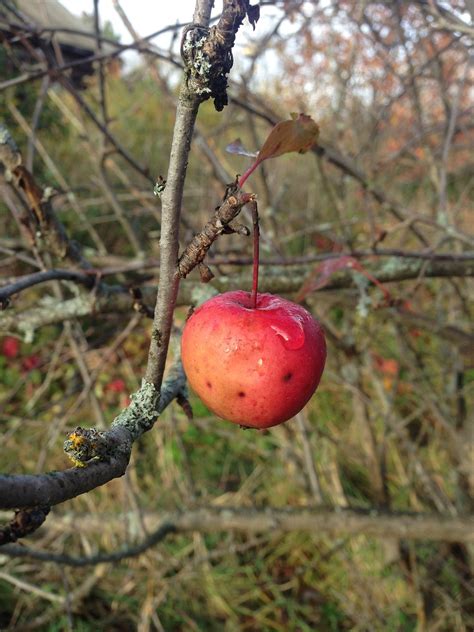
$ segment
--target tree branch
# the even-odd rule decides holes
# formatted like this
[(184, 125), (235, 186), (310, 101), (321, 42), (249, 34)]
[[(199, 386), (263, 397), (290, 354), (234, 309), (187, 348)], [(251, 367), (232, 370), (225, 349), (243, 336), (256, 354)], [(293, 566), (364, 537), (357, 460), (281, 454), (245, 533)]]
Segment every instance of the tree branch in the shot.
[(38, 529), (44, 522), (50, 510), (49, 506), (43, 506), (39, 507), (34, 507), (29, 509), (25, 509), (15, 512), (14, 518), (6, 525), (0, 528), (0, 546), (10, 542), (16, 542), (18, 539), (29, 535)]
[[(133, 308), (134, 301), (127, 288), (102, 283), (95, 287), (93, 292), (62, 301), (51, 298), (46, 306), (37, 306), (24, 310), (11, 308), (0, 313), (0, 333), (16, 333), (31, 338), (35, 330), (43, 326), (62, 322), (75, 317), (80, 318), (91, 315), (128, 312)], [(386, 260), (366, 265), (368, 271), (382, 283), (406, 281), (421, 278), (447, 278), (452, 277), (469, 278), (474, 276), (474, 256), (451, 261), (442, 259), (428, 262), (420, 258), (415, 259), (390, 257)], [(289, 295), (296, 293), (300, 288), (311, 270), (309, 266), (279, 266), (274, 265), (269, 273), (263, 275), (260, 283), (261, 291)], [(218, 276), (210, 282), (218, 292), (251, 288), (251, 276), (247, 275)], [(349, 270), (341, 270), (333, 275), (325, 287), (321, 288), (318, 292), (326, 292), (338, 289), (357, 289), (354, 273)], [(176, 301), (176, 305), (189, 305), (193, 302), (192, 295), (197, 283), (188, 280), (181, 283)], [(144, 303), (153, 306), (156, 296), (156, 288), (142, 285), (141, 290)], [(443, 336), (443, 326), (428, 318), (424, 326), (420, 321), (420, 326), (430, 329), (436, 324), (436, 332)], [(459, 332), (458, 338), (472, 343), (472, 337), (458, 328), (451, 327)], [(100, 277), (102, 270), (94, 270)]]
[(252, 200), (254, 196), (242, 192), (237, 186), (232, 187), (222, 204), (215, 212), (213, 216), (206, 224), (201, 232), (196, 235), (185, 249), (179, 258), (178, 265), (178, 273), (181, 278), (185, 278), (196, 266), (202, 263), (210, 247), (220, 234), (224, 232), (236, 232), (230, 227), (230, 223), (239, 213), (243, 206)]
[[(148, 529), (154, 523), (152, 533), (140, 543), (120, 549), (111, 553), (102, 553), (88, 557), (76, 557), (18, 546), (6, 545), (0, 549), (2, 553), (12, 557), (23, 557), (78, 567), (114, 562), (139, 555), (163, 540), (168, 534), (185, 532), (212, 533), (235, 531), (246, 533), (289, 533), (298, 531), (316, 534), (330, 534), (346, 536), (362, 535), (387, 539), (458, 542), (474, 542), (474, 515), (452, 517), (442, 514), (423, 514), (382, 512), (374, 509), (364, 510), (320, 507), (301, 509), (288, 508), (284, 509), (268, 508), (263, 510), (227, 507), (203, 507), (196, 509), (186, 509), (181, 512), (150, 517), (144, 516)], [(72, 519), (57, 517), (54, 524), (60, 522), (63, 530), (70, 528), (74, 531), (102, 530), (105, 519), (109, 525), (113, 519), (106, 515), (81, 517), (76, 515)]]
[[(132, 402), (114, 421), (110, 429), (103, 433), (78, 429), (70, 435), (68, 451), (79, 466), (67, 470), (35, 475), (0, 475), (0, 507), (7, 509), (32, 507), (40, 504), (51, 506), (65, 501), (96, 488), (124, 474), (127, 468), (133, 443), (145, 432), (151, 429), (158, 416), (176, 397), (184, 392), (186, 383), (180, 360), (170, 370), (167, 379), (162, 387), (159, 403), (154, 393), (149, 394), (144, 386), (132, 396)], [(148, 400), (155, 398), (154, 409)]]
[(0, 288), (0, 309), (5, 306), (11, 296), (20, 292), (26, 289), (45, 282), (56, 280), (67, 280), (82, 284), (90, 288), (94, 285), (96, 277), (92, 275), (74, 271), (55, 269), (51, 269), (22, 276), (4, 287)]
[(209, 0), (197, 0), (193, 23), (184, 33), (182, 43), (182, 54), (185, 65), (176, 114), (166, 186), (162, 195), (162, 218), (160, 242), (160, 277), (145, 379), (159, 390), (163, 377), (175, 305), (178, 294), (180, 277), (178, 271), (179, 229), (183, 190), (192, 136), (199, 105), (210, 96), (215, 96), (217, 110), (221, 109), (225, 103), (226, 74), (232, 65), (228, 63), (236, 33), (249, 8), (247, 0), (224, 0), (223, 11), (218, 24), (209, 32), (208, 28), (213, 1)]

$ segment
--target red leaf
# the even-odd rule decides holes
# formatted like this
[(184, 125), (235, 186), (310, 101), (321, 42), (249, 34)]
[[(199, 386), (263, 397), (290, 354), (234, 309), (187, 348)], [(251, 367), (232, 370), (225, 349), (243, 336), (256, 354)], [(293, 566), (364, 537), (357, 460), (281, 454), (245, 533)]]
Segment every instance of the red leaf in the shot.
[(343, 256), (341, 257), (328, 259), (317, 265), (315, 269), (311, 273), (301, 288), (296, 298), (297, 302), (305, 299), (308, 294), (324, 287), (328, 284), (331, 276), (340, 269), (354, 268), (355, 258), (348, 256)]
[(297, 302), (303, 300), (308, 294), (324, 287), (328, 284), (330, 279), (333, 274), (340, 270), (347, 269), (353, 269), (362, 274), (378, 287), (382, 292), (387, 301), (391, 298), (389, 291), (353, 257), (348, 255), (329, 259), (317, 265), (301, 288), (296, 298)]
[(382, 357), (378, 354), (374, 353), (372, 355), (376, 366), (385, 376), (389, 376), (394, 377), (398, 375), (399, 369), (399, 364), (396, 360)]
[(6, 357), (11, 359), (16, 358), (18, 354), (20, 349), (20, 341), (16, 338), (10, 336), (6, 336), (2, 341), (1, 350), (2, 354)]

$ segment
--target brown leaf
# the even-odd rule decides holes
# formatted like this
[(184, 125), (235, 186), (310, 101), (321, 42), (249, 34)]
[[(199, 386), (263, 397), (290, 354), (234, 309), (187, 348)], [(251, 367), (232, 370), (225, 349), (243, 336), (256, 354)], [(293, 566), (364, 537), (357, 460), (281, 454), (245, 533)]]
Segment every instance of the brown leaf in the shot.
[(213, 279), (215, 275), (213, 274), (211, 270), (207, 265), (202, 262), (201, 261), (198, 265), (202, 284), (203, 283), (207, 283)]
[(319, 135), (319, 128), (315, 121), (309, 116), (305, 114), (292, 114), (292, 119), (278, 123), (271, 131), (258, 155), (258, 161), (261, 162), (269, 158), (273, 158), (289, 152), (305, 153), (316, 143)]
[(293, 152), (304, 153), (310, 149), (317, 141), (319, 134), (319, 127), (316, 123), (310, 116), (301, 113), (300, 115), (291, 114), (291, 120), (283, 121), (277, 124), (271, 131), (257, 157), (255, 161), (245, 172), (241, 177), (238, 184), (242, 188), (247, 179), (264, 160), (276, 157), (286, 153)]

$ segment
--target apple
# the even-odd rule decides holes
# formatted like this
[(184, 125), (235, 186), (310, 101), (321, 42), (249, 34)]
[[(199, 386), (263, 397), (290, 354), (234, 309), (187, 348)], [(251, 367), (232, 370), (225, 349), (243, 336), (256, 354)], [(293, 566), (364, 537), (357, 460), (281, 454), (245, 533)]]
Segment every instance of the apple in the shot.
[(186, 322), (182, 338), (182, 362), (190, 385), (210, 410), (218, 416), (246, 427), (265, 428), (277, 425), (291, 418), (303, 408), (317, 388), (323, 371), (326, 357), (326, 345), (323, 331), (319, 323), (303, 307), (276, 295), (258, 293), (254, 308), (251, 294), (244, 291), (232, 291), (215, 296), (198, 307)]

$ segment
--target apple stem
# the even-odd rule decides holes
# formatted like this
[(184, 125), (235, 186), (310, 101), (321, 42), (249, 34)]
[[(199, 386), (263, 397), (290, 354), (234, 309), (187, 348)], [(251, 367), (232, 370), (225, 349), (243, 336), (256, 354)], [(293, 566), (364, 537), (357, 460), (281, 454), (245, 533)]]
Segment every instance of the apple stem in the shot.
[(254, 200), (251, 204), (251, 208), (253, 225), (253, 279), (251, 297), (251, 307), (256, 310), (257, 304), (258, 284), (259, 262), (259, 236), (260, 238), (259, 220), (257, 204)]

